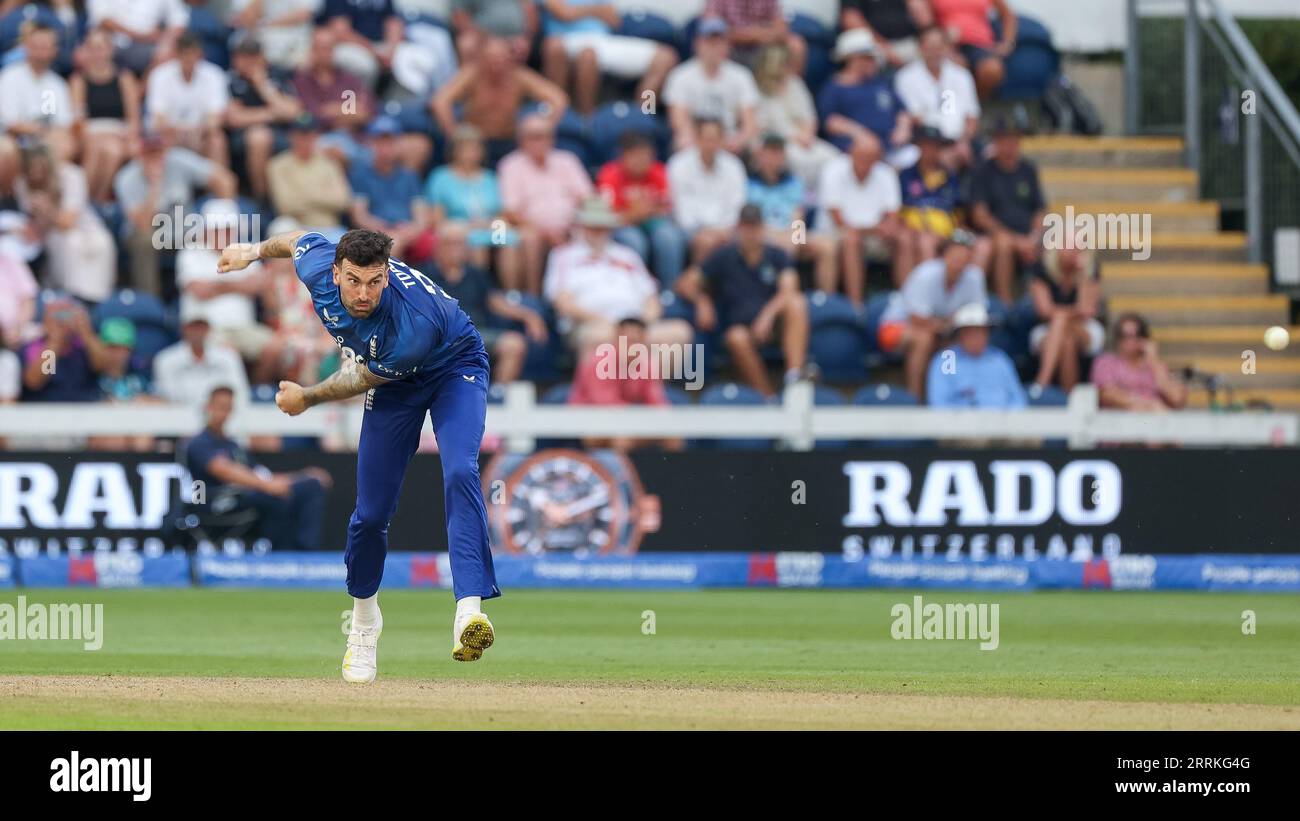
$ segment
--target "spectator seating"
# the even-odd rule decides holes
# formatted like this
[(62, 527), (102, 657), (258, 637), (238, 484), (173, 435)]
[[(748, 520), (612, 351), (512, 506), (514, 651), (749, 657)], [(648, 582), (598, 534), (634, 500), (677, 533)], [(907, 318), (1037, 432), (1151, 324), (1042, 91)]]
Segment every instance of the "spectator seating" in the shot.
[[(848, 404), (844, 396), (837, 390), (827, 385), (821, 384), (814, 384), (814, 405), (824, 407), (835, 407), (844, 406)], [(834, 449), (847, 447), (851, 444), (850, 440), (826, 440), (817, 440), (816, 447), (820, 449)]]
[[(701, 406), (751, 406), (768, 404), (768, 400), (756, 390), (748, 386), (734, 383), (726, 383), (709, 387), (702, 391), (698, 401)], [(698, 440), (691, 442), (692, 448), (705, 449), (770, 449), (775, 445), (772, 439), (737, 439)]]
[(670, 20), (658, 14), (639, 9), (624, 13), (619, 34), (653, 40), (677, 48), (679, 36), (677, 29)]
[(1068, 403), (1068, 396), (1065, 391), (1055, 385), (1041, 386), (1031, 384), (1025, 386), (1028, 403), (1031, 407), (1065, 407)]
[[(902, 387), (883, 383), (863, 385), (853, 396), (852, 404), (859, 406), (892, 407), (915, 407), (921, 405), (916, 397)], [(864, 440), (859, 443), (867, 447), (876, 448), (893, 448), (922, 446), (925, 440), (889, 439)]]
[(148, 368), (157, 353), (177, 340), (174, 321), (167, 309), (159, 299), (153, 295), (128, 289), (124, 289), (115, 292), (106, 300), (98, 305), (92, 313), (92, 320), (97, 329), (106, 320), (112, 317), (123, 317), (130, 320), (136, 327), (136, 341), (134, 353), (143, 367)]
[(809, 347), (810, 357), (817, 364), (826, 380), (833, 382), (860, 382), (866, 374), (864, 359), (867, 352), (867, 342), (858, 316), (849, 300), (842, 295), (816, 291), (808, 296), (811, 332)]
[(791, 11), (787, 8), (786, 17), (792, 32), (801, 36), (807, 44), (807, 55), (803, 78), (807, 85), (815, 94), (835, 71), (836, 66), (832, 56), (836, 34), (834, 26), (828, 26), (809, 14)]
[[(1040, 99), (1050, 83), (1060, 71), (1060, 55), (1052, 44), (1050, 33), (1044, 25), (1035, 19), (1024, 15), (1017, 15), (1018, 28), (1015, 51), (1005, 60), (1006, 78), (998, 92), (998, 100), (1035, 100)], [(1001, 38), (1000, 20), (994, 20), (995, 37)]]
[(654, 136), (659, 157), (666, 160), (671, 136), (663, 120), (646, 112), (638, 105), (621, 100), (600, 105), (588, 119), (585, 135), (589, 135), (592, 164), (598, 167), (617, 157), (619, 153), (619, 144), (623, 134), (634, 129), (647, 132)]
[(692, 393), (695, 393), (673, 385), (666, 384), (664, 387), (666, 395), (670, 403), (674, 406), (689, 406), (694, 404)]

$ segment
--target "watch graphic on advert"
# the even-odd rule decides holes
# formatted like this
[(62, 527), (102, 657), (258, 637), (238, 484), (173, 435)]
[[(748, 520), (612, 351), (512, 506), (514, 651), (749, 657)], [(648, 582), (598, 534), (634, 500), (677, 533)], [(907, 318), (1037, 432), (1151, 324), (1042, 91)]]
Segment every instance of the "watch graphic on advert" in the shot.
[(635, 467), (625, 455), (611, 450), (586, 452), (570, 449), (548, 449), (529, 454), (498, 453), (483, 471), (483, 484), (493, 548), (514, 555), (568, 555), (578, 558), (609, 555), (627, 556), (636, 552), (644, 535), (659, 530), (661, 509), (659, 497), (645, 493)]

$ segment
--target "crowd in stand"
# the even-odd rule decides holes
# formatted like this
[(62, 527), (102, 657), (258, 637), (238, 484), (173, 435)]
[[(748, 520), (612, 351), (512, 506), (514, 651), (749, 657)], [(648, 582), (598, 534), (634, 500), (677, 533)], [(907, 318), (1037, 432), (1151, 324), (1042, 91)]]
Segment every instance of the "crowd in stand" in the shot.
[[(821, 305), (844, 305), (879, 362), (898, 364), (908, 394), (939, 406), (1015, 407), (1051, 385), (1065, 390), (1091, 376), (1108, 407), (1179, 408), (1187, 392), (1161, 362), (1141, 316), (1110, 322), (1110, 354), (1092, 252), (1043, 248), (1045, 200), (1036, 167), (1019, 153), (1023, 126), (1014, 116), (985, 117), (1016, 44), (1016, 19), (1003, 0), (844, 0), (828, 54), (839, 68), (811, 88), (804, 77), (818, 46), (794, 31), (777, 0), (704, 0), (689, 28), (660, 37), (606, 3), (570, 0), (453, 0), (445, 22), (414, 14), (423, 3), (385, 0), (49, 0), (0, 2), (0, 401), (208, 402), (215, 385), (229, 386), (237, 404), (279, 378), (314, 383), (337, 366), (338, 352), (285, 259), (218, 278), (214, 263), (225, 244), (305, 227), (335, 238), (355, 226), (393, 235), (396, 255), (432, 276), (475, 320), (490, 348), (496, 385), (530, 377), (536, 367), (576, 384), (571, 401), (667, 403), (661, 389), (600, 384), (590, 376), (601, 344), (629, 334), (647, 342), (712, 344), (731, 376), (768, 398), (786, 381), (820, 376), (810, 345)], [(995, 332), (1012, 316), (1025, 318), (1022, 357)]]

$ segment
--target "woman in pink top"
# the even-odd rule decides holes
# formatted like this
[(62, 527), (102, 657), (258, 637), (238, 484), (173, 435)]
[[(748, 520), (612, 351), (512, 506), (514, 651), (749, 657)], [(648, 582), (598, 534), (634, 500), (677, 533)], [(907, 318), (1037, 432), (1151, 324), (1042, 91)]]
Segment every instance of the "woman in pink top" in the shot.
[(1103, 354), (1093, 361), (1090, 381), (1098, 387), (1101, 408), (1143, 411), (1161, 411), (1181, 408), (1186, 405), (1188, 394), (1187, 386), (1171, 374), (1167, 365), (1159, 359), (1156, 341), (1150, 339), (1149, 329), (1145, 319), (1135, 314), (1122, 314), (1114, 325), (1112, 351)]
[[(980, 98), (986, 100), (991, 98), (1003, 81), (1005, 74), (1004, 60), (1014, 51), (1017, 32), (1017, 19), (1005, 0), (930, 0), (936, 22), (947, 30), (965, 63), (974, 76)], [(990, 11), (996, 11), (1002, 25), (1002, 38), (1000, 42), (995, 41), (990, 15)]]

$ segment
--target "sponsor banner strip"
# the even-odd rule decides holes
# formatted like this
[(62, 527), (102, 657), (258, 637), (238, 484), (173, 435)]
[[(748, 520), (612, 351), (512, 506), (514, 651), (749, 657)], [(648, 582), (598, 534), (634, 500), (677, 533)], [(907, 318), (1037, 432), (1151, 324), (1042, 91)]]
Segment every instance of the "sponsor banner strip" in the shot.
[[(507, 593), (512, 588), (700, 589), (714, 587), (891, 588), (945, 588), (997, 590), (1088, 589), (1234, 590), (1300, 592), (1300, 555), (1266, 556), (1131, 556), (1082, 562), (1050, 559), (993, 561), (881, 558), (847, 559), (839, 555), (808, 552), (712, 553), (643, 554), (627, 558), (499, 557), (495, 560), (498, 582)], [(299, 553), (253, 557), (211, 557), (197, 559), (196, 583), (210, 586), (342, 589), (346, 575), (340, 553)], [(384, 588), (451, 588), (451, 576), (447, 553), (431, 554), (390, 554), (386, 561)]]
[[(849, 559), (839, 555), (808, 552), (769, 553), (676, 553), (615, 558), (527, 557), (502, 556), (496, 559), (497, 578), (503, 590), (537, 588), (682, 589), (757, 587), (836, 588), (934, 588), (1000, 590), (1074, 589), (1300, 592), (1300, 555), (1264, 556), (1127, 556), (1086, 561), (1040, 560), (975, 561), (967, 559), (872, 557)], [(0, 557), (0, 586), (125, 588), (157, 586), (182, 587), (194, 583), (207, 587), (343, 590), (347, 573), (340, 552), (304, 552), (251, 556), (203, 556), (192, 559), (180, 553), (154, 557), (115, 553), (90, 554), (78, 557)], [(385, 568), (384, 589), (451, 589), (451, 571), (446, 553), (389, 554)]]
[(192, 585), (190, 558), (186, 554), (178, 552), (156, 557), (147, 557), (136, 553), (100, 552), (77, 555), (41, 556), (15, 559), (18, 581), (25, 587), (73, 587), (80, 586), (104, 588), (156, 587), (183, 587)]

